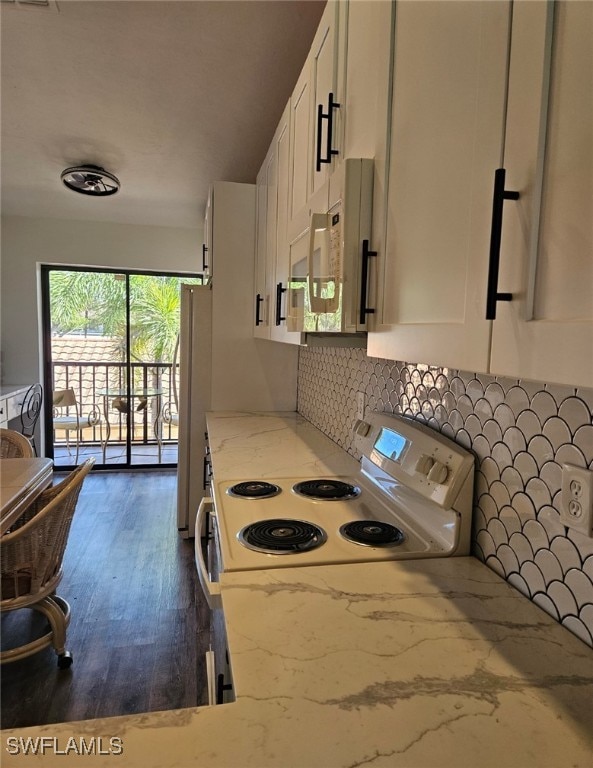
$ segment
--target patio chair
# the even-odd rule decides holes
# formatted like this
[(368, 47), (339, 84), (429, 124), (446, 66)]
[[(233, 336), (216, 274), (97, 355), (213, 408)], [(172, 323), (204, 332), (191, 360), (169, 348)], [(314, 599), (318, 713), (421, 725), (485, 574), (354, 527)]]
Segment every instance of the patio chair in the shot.
[(25, 394), (21, 407), (20, 415), (21, 429), (21, 433), (28, 439), (32, 446), (34, 454), (37, 457), (37, 450), (35, 442), (35, 429), (40, 415), (43, 397), (43, 390), (41, 384), (38, 383), (31, 386)]
[(71, 456), (70, 439), (70, 432), (74, 432), (76, 440), (76, 451), (75, 462), (77, 465), (79, 458), (80, 446), (82, 442), (82, 430), (89, 428), (98, 427), (100, 444), (102, 449), (103, 463), (105, 463), (106, 443), (103, 439), (103, 425), (100, 408), (96, 403), (91, 403), (89, 413), (81, 414), (79, 405), (73, 388), (61, 390), (54, 390), (53, 395), (53, 420), (54, 440), (56, 431), (64, 431), (66, 435), (66, 443), (68, 452)]
[(19, 432), (10, 429), (0, 428), (0, 458), (4, 459), (11, 458), (33, 458), (35, 454), (32, 446), (29, 440)]
[(7, 663), (28, 657), (51, 645), (57, 654), (59, 668), (63, 669), (72, 666), (72, 655), (65, 649), (66, 629), (70, 620), (70, 607), (67, 601), (54, 593), (63, 576), (62, 564), (72, 520), (84, 479), (93, 467), (95, 459), (91, 457), (75, 469), (60, 483), (41, 493), (0, 539), (0, 586), (1, 592), (0, 609), (2, 613), (27, 608), (43, 613), (49, 622), (49, 631), (42, 636), (24, 644), (1, 652), (0, 663)]

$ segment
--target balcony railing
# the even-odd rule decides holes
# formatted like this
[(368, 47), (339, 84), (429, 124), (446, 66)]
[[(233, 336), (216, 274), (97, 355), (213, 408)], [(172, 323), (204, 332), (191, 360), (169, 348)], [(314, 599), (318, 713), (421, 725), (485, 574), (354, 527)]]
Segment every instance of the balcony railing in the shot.
[[(128, 419), (128, 411), (115, 396), (104, 392), (126, 392), (128, 368), (127, 363), (61, 361), (52, 363), (53, 391), (72, 388), (75, 393), (81, 417), (90, 412), (96, 406), (102, 414), (102, 424), (82, 430), (81, 445), (100, 445), (101, 437), (105, 438), (106, 421), (110, 425), (108, 446), (126, 444), (129, 427), (131, 445), (158, 445), (157, 431), (162, 445), (177, 444), (177, 427), (162, 417), (164, 413), (177, 411), (174, 394), (173, 377), (178, 374), (178, 365), (173, 369), (172, 363), (146, 363), (132, 362), (129, 368), (131, 379), (130, 391), (134, 393), (143, 390), (158, 390), (161, 394), (143, 401), (137, 396), (133, 397)], [(59, 439), (57, 434), (54, 444), (58, 446), (66, 444), (66, 437)]]

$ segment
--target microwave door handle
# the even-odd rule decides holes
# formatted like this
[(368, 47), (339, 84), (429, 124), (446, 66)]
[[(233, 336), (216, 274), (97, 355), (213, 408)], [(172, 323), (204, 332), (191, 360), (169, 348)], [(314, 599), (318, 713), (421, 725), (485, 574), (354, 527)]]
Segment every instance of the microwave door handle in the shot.
[(307, 271), (308, 275), (308, 283), (310, 306), (311, 312), (316, 314), (326, 312), (326, 300), (315, 295), (315, 283), (316, 277), (314, 273), (314, 255), (315, 235), (316, 229), (327, 229), (329, 214), (313, 213), (311, 216)]
[(195, 537), (195, 559), (199, 580), (210, 609), (216, 609), (222, 607), (220, 584), (211, 581), (207, 568), (204, 557), (201, 544), (201, 532), (204, 528), (206, 515), (213, 512), (213, 503), (211, 498), (207, 497), (203, 497), (199, 506), (196, 520)]

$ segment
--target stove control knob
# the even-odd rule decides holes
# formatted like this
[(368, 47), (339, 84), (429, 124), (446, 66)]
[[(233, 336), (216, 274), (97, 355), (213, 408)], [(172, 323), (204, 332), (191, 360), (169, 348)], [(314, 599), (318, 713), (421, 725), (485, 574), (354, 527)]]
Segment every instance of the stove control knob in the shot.
[(448, 474), (448, 469), (446, 465), (439, 461), (435, 461), (428, 473), (427, 478), (429, 481), (441, 484), (445, 482), (447, 478)]
[(435, 460), (430, 456), (426, 454), (422, 454), (417, 460), (414, 468), (416, 472), (423, 475), (427, 475), (433, 466)]

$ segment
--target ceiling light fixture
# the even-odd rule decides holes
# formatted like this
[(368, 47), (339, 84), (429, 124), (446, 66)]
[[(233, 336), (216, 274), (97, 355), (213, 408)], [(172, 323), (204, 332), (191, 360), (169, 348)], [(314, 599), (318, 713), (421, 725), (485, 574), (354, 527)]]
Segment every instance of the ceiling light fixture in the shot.
[(97, 196), (107, 196), (112, 195), (118, 192), (120, 188), (120, 183), (116, 176), (98, 166), (90, 164), (67, 168), (62, 172), (60, 177), (65, 186), (73, 191), (86, 195)]

